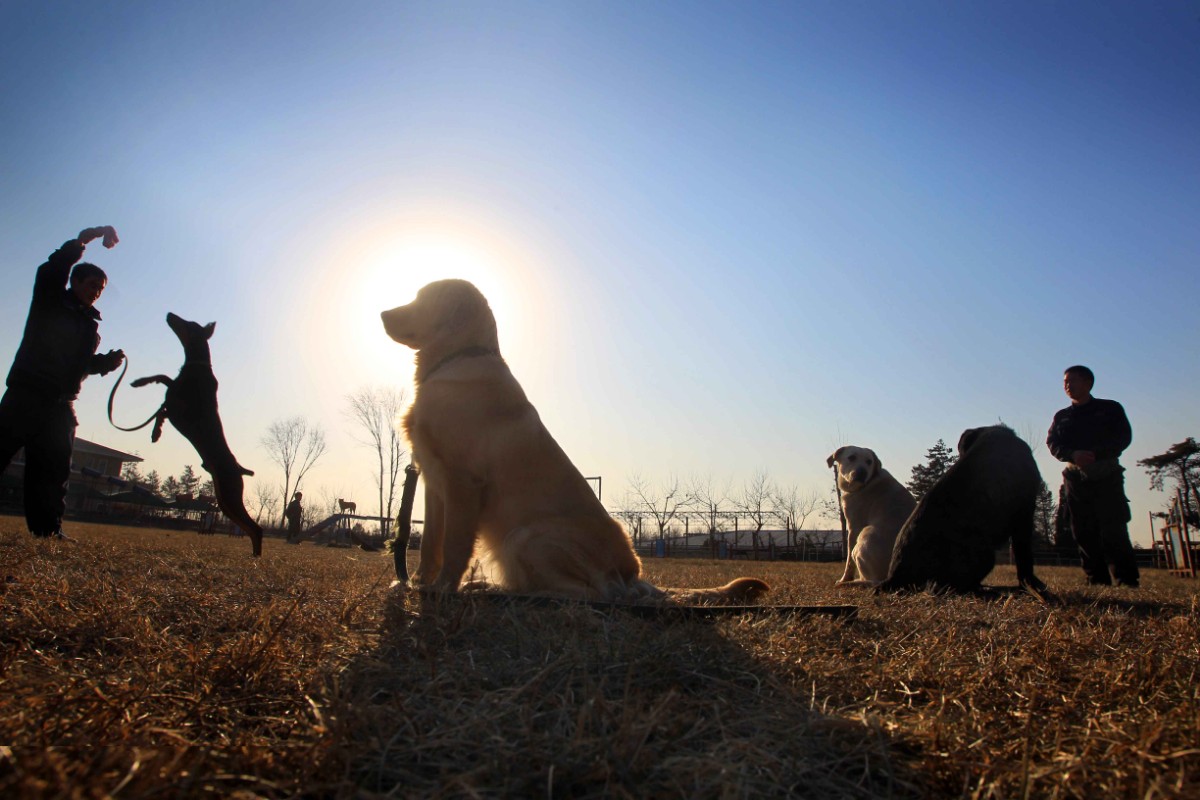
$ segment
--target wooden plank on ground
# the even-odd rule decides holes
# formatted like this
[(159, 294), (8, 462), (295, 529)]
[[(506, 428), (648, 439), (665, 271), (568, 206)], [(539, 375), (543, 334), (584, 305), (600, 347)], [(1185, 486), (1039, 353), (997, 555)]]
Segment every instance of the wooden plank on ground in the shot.
[(654, 603), (624, 603), (574, 600), (563, 598), (480, 591), (446, 595), (422, 594), (431, 611), (443, 603), (470, 602), (475, 601), (504, 606), (562, 607), (583, 606), (607, 613), (623, 613), (642, 618), (675, 619), (702, 619), (746, 615), (818, 615), (849, 619), (858, 615), (858, 605), (718, 605), (676, 604), (669, 601)]

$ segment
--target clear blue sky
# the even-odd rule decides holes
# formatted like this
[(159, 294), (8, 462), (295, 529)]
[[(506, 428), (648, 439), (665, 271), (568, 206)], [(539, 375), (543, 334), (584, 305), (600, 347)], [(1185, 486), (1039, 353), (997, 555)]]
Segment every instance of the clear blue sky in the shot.
[[(585, 474), (605, 477), (605, 500), (618, 501), (634, 472), (653, 482), (704, 473), (739, 484), (760, 469), (780, 484), (827, 489), (826, 456), (841, 443), (871, 446), (902, 481), (938, 437), (953, 445), (962, 429), (1003, 420), (1041, 444), (1053, 412), (1064, 405), (1061, 369), (1081, 361), (1097, 371), (1096, 395), (1122, 401), (1136, 431), (1126, 458), (1135, 539), (1148, 540), (1147, 512), (1163, 504), (1133, 462), (1200, 431), (1196, 301), (1200, 291), (1200, 4), (1189, 2), (454, 3), (119, 3), (0, 2), (0, 267), (0, 351), (8, 359), (19, 342), (35, 266), (81, 227), (113, 223), (123, 240), (116, 250), (88, 249), (111, 276), (101, 307), (104, 346), (125, 348), (134, 375), (176, 371), (182, 354), (162, 319), (167, 311), (218, 325), (213, 347), (228, 438), (239, 459), (268, 481), (280, 477), (257, 442), (273, 419), (299, 414), (326, 427), (331, 452), (306, 482), (308, 496), (371, 497), (369, 452), (353, 445), (342, 398), (364, 384), (410, 385), (412, 354), (383, 337), (377, 311), (407, 302), (420, 284), (448, 275), (474, 279), (494, 301), (505, 354), (553, 434)], [(173, 430), (159, 443), (109, 428), (103, 412), (113, 377), (89, 379), (79, 403), (80, 435), (141, 455), (164, 476), (198, 460)], [(157, 404), (149, 389), (118, 394), (119, 422), (141, 421)], [(1056, 487), (1059, 469), (1040, 445), (1042, 475)]]

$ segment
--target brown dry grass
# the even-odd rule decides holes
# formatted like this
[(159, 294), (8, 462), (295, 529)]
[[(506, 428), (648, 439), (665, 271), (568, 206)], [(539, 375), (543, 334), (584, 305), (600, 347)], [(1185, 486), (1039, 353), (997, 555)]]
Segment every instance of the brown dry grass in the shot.
[[(837, 565), (651, 561), (646, 570), (662, 585), (714, 585), (742, 573), (772, 582), (774, 604), (859, 603), (857, 620), (768, 614), (669, 624), (583, 608), (511, 607), (462, 598), (425, 608), (415, 596), (391, 591), (391, 559), (360, 551), (267, 542), (263, 559), (253, 562), (245, 539), (75, 524), (76, 543), (34, 542), (16, 518), (0, 519), (0, 795), (27, 797), (526, 797), (911, 797), (1177, 797), (1200, 795), (1200, 605), (1196, 584), (1150, 572), (1140, 592), (1078, 588), (1078, 570), (1040, 570), (1068, 605), (1047, 609), (1026, 598), (884, 598), (833, 588)], [(1014, 581), (1004, 567), (993, 580)]]

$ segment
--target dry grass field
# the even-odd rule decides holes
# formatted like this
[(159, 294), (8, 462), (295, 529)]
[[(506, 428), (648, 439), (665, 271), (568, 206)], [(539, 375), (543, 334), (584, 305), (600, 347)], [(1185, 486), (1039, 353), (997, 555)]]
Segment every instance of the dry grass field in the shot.
[[(1078, 569), (1039, 571), (1066, 604), (1048, 609), (1021, 595), (1001, 600), (916, 596), (894, 598), (832, 588), (838, 565), (686, 561), (648, 561), (651, 578), (664, 585), (711, 585), (742, 573), (771, 581), (774, 604), (858, 604), (858, 618), (765, 614), (670, 622), (578, 607), (506, 606), (482, 599), (456, 598), (427, 606), (413, 594), (392, 590), (390, 556), (269, 540), (256, 563), (244, 538), (73, 524), (77, 543), (34, 542), (15, 517), (0, 517), (0, 796), (28, 798), (374, 797), (1200, 797), (1200, 608), (1196, 584), (1151, 571), (1138, 591), (1083, 588)], [(1014, 583), (1010, 568), (1001, 568), (992, 581)]]

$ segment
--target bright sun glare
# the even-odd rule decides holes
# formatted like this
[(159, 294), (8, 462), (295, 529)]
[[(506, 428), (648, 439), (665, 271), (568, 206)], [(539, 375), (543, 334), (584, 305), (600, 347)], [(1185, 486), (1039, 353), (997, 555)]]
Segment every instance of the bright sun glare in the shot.
[(409, 351), (385, 337), (379, 317), (380, 312), (412, 301), (420, 288), (433, 281), (449, 278), (461, 278), (474, 283), (488, 299), (502, 332), (512, 309), (510, 302), (522, 280), (516, 270), (504, 261), (504, 254), (482, 246), (465, 237), (427, 234), (402, 236), (369, 243), (344, 261), (348, 265), (338, 272), (335, 295), (341, 295), (339, 307), (351, 312), (340, 317), (349, 323), (346, 337), (371, 364), (409, 362)]

